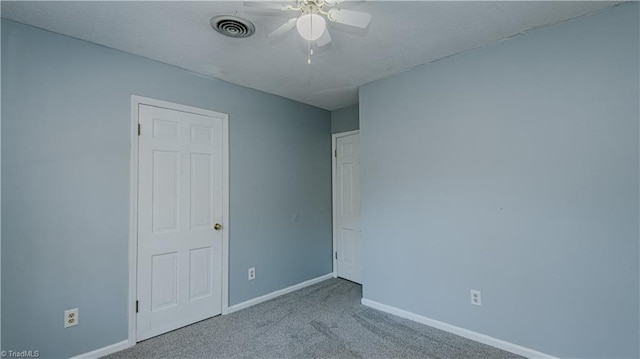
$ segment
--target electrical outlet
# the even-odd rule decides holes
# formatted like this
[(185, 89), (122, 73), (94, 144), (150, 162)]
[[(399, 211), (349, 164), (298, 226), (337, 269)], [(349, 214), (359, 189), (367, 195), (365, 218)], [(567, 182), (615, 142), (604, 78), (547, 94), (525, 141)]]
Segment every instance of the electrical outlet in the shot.
[(78, 308), (73, 308), (75, 309), (66, 310), (64, 313), (64, 328), (65, 328), (78, 325), (79, 321), (79, 319), (78, 312), (79, 314)]
[(255, 279), (256, 274), (255, 267), (252, 267), (248, 269), (248, 280), (252, 280)]
[(481, 292), (482, 291), (470, 289), (471, 304), (473, 305), (482, 306), (481, 297)]

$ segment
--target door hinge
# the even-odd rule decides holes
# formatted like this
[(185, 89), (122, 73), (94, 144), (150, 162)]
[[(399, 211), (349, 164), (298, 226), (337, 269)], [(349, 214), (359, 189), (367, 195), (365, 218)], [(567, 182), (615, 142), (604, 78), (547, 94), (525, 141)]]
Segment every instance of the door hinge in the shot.
[(136, 303), (135, 308), (137, 314), (139, 311), (139, 302), (140, 301), (136, 300)]
[(139, 137), (141, 133), (141, 125), (142, 124), (138, 123), (137, 128), (137, 133)]
[(338, 254), (339, 253), (335, 252), (335, 257), (336, 261), (338, 258)]
[(338, 158), (337, 157), (337, 150), (334, 150), (334, 157)]

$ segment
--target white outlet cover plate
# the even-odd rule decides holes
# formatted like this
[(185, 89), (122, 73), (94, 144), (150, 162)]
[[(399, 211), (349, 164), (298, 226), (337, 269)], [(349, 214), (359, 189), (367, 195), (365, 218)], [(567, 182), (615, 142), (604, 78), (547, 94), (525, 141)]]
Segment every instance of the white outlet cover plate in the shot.
[(248, 269), (248, 279), (251, 280), (255, 279), (255, 267), (253, 267)]
[[(75, 309), (66, 310), (64, 313), (64, 328), (68, 328), (69, 327), (78, 325), (79, 321), (78, 314), (79, 313), (78, 308), (73, 308)], [(73, 319), (72, 323), (70, 320)]]
[(471, 304), (479, 306), (482, 306), (481, 292), (482, 291), (470, 289), (470, 294)]

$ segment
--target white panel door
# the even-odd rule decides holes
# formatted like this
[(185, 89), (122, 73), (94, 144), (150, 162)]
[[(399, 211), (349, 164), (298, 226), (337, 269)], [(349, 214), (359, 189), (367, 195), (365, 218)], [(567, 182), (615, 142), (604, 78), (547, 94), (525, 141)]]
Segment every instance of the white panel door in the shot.
[(138, 107), (141, 132), (139, 139), (138, 238), (137, 277), (138, 312), (136, 318), (137, 342), (222, 313), (222, 229), (216, 230), (213, 225), (223, 222), (223, 146), (223, 119), (145, 105)]
[(360, 161), (359, 142), (359, 133), (336, 138), (336, 184), (335, 209), (336, 217), (335, 230), (337, 249), (337, 275), (357, 283), (361, 283), (361, 273), (362, 269), (361, 258), (360, 194), (359, 167)]

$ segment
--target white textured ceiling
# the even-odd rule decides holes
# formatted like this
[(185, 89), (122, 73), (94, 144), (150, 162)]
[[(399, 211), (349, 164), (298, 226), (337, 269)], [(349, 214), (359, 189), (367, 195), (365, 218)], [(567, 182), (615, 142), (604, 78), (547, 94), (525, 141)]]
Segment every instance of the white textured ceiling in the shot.
[[(418, 65), (489, 44), (534, 28), (595, 12), (620, 2), (569, 1), (565, 2), (521, 2), (375, 1), (342, 3), (341, 7), (372, 13), (372, 23), (366, 31), (358, 31), (333, 23), (327, 23), (333, 42), (329, 48), (313, 56), (311, 65), (306, 64), (306, 47), (295, 30), (275, 43), (266, 36), (290, 17), (291, 13), (268, 12), (246, 7), (240, 1), (118, 2), (80, 1), (76, 2), (13, 2), (1, 1), (2, 17), (159, 61), (209, 76), (331, 110), (358, 103), (357, 86)], [(221, 36), (209, 26), (210, 17), (223, 14), (240, 16), (254, 22), (257, 32), (249, 38), (237, 39)]]

